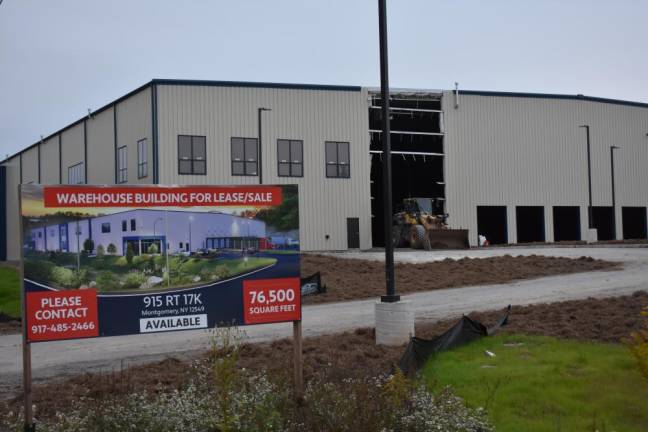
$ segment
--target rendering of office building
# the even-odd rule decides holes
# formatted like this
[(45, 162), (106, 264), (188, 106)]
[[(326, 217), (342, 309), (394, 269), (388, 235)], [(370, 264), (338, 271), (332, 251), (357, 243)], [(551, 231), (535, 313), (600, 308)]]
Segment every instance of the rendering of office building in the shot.
[[(299, 232), (301, 250), (340, 250), (383, 245), (381, 109), (379, 90), (364, 87), (178, 80), (154, 80), (33, 144), (0, 164), (0, 216), (6, 229), (0, 233), (0, 258), (17, 259), (20, 251), (17, 186), (21, 183), (64, 184), (293, 184), (299, 184)], [(597, 228), (599, 240), (645, 238), (648, 200), (648, 104), (575, 95), (530, 94), (453, 90), (395, 90), (391, 93), (393, 189), (395, 206), (405, 197), (430, 197), (442, 203), (451, 227), (468, 229), (472, 246), (477, 244), (480, 233), (492, 243), (544, 242), (586, 240), (590, 224)]]
[(105, 252), (111, 244), (115, 246), (116, 254), (124, 255), (129, 244), (135, 254), (146, 253), (151, 245), (155, 245), (157, 251), (165, 253), (167, 246), (170, 253), (192, 252), (209, 249), (241, 249), (247, 247), (259, 248), (259, 240), (267, 238), (265, 222), (223, 213), (186, 211), (171, 211), (139, 209), (70, 221), (54, 225), (48, 225), (32, 228), (26, 246), (36, 251), (51, 251), (74, 252), (84, 249), (85, 239), (91, 239), (94, 247), (91, 253), (96, 252), (101, 244)]

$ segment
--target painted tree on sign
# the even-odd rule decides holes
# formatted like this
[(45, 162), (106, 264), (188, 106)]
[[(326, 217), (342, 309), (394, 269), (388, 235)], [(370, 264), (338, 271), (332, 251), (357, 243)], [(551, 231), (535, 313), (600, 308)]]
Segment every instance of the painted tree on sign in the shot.
[(298, 228), (299, 224), (297, 187), (292, 186), (286, 186), (283, 190), (282, 202), (279, 206), (261, 210), (256, 214), (256, 218), (265, 222), (276, 230), (279, 231), (289, 231)]

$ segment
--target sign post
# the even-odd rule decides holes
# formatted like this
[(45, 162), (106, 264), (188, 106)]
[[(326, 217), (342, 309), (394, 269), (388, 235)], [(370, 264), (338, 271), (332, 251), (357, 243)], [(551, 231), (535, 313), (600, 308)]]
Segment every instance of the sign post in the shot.
[(302, 320), (293, 321), (293, 334), (294, 368), (294, 378), (295, 396), (298, 402), (302, 401), (304, 396), (303, 375), (303, 357), (302, 334)]
[[(33, 416), (31, 362), (31, 347), (27, 337), (27, 327), (26, 298), (24, 286), (24, 251), (22, 246), (24, 243), (22, 225), (23, 227), (22, 216), (19, 219), (21, 250), (20, 271), (21, 295), (21, 311), (23, 362), (23, 398), (24, 420), (24, 430), (27, 432), (35, 430), (34, 425)], [(19, 208), (21, 208), (21, 195), (19, 186), (18, 196), (19, 198)]]
[[(29, 184), (20, 186), (22, 273), (24, 404), (26, 430), (33, 430), (30, 344), (34, 342), (210, 328), (227, 323), (246, 325), (285, 322), (293, 322), (295, 391), (297, 399), (303, 397), (300, 261), (299, 257), (298, 192), (296, 185), (199, 186), (125, 185), (95, 186), (54, 186)], [(282, 245), (273, 245), (270, 234), (283, 240)], [(162, 218), (166, 222), (163, 234), (156, 225)]]

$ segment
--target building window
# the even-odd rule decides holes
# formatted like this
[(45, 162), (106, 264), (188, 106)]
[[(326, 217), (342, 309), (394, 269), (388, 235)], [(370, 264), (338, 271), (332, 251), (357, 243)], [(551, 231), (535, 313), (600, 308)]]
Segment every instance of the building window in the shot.
[(104, 233), (110, 233), (111, 231), (111, 226), (109, 222), (107, 222), (101, 224), (101, 232)]
[(350, 178), (350, 165), (349, 142), (335, 142), (327, 141), (325, 144), (326, 170), (326, 177), (331, 178)]
[(178, 135), (178, 172), (182, 175), (206, 175), (206, 136), (200, 136)]
[(136, 229), (136, 219), (131, 219), (130, 222), (130, 229), (131, 231), (135, 231)]
[(42, 238), (42, 232), (39, 231), (38, 234), (38, 238)]
[(118, 165), (117, 169), (118, 173), (118, 183), (124, 183), (128, 181), (127, 169), (128, 165), (127, 156), (127, 146), (123, 146), (118, 148)]
[(84, 163), (80, 161), (80, 163), (68, 167), (68, 184), (84, 184), (85, 180)]
[(148, 161), (147, 163), (148, 157), (146, 139), (142, 139), (137, 142), (138, 172), (138, 179), (147, 177), (148, 173)]
[(237, 176), (254, 176), (258, 175), (258, 153), (257, 138), (243, 138), (233, 137), (231, 140), (231, 149), (232, 175)]
[(278, 175), (282, 177), (303, 177), (303, 141), (299, 140), (291, 140), (279, 139), (277, 142)]
[(126, 232), (127, 230), (127, 222), (126, 220), (122, 220), (122, 232)]

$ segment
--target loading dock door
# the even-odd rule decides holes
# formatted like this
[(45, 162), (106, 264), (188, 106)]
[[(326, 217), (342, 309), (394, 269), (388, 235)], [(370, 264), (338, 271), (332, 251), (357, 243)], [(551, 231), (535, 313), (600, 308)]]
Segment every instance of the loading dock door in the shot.
[(541, 242), (545, 241), (544, 207), (540, 206), (516, 206), (516, 213), (517, 237), (517, 243)]
[(567, 241), (577, 241), (581, 240), (580, 213), (580, 208), (577, 206), (553, 206), (553, 213), (554, 237), (554, 242)]
[(644, 239), (648, 238), (646, 208), (644, 207), (622, 207), (622, 214), (623, 239)]
[(506, 206), (478, 206), (477, 211), (478, 235), (484, 235), (490, 244), (503, 244), (508, 242), (508, 238), (507, 215)]
[(356, 249), (360, 248), (359, 222), (359, 218), (347, 218), (347, 247), (350, 249)]
[(601, 206), (595, 206), (592, 208), (593, 220), (593, 226), (597, 229), (598, 239), (602, 241), (611, 240), (615, 240), (614, 214), (613, 207)]

